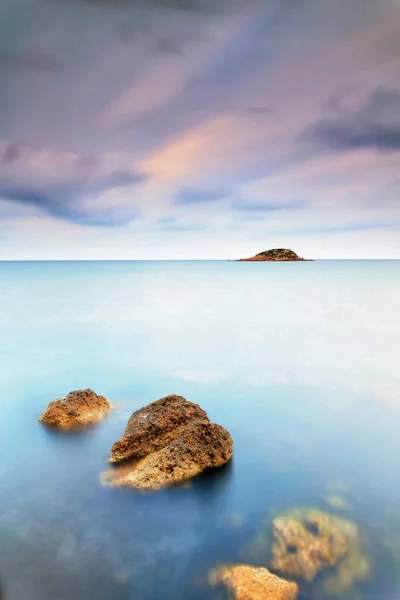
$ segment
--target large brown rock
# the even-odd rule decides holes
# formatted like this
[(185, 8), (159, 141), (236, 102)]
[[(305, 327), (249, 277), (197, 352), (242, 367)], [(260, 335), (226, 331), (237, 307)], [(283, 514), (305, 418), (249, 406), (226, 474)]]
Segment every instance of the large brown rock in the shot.
[(40, 422), (50, 427), (64, 430), (69, 429), (75, 429), (101, 420), (104, 415), (113, 408), (104, 397), (98, 395), (91, 389), (73, 391), (63, 398), (50, 402), (47, 409), (39, 419)]
[(147, 489), (157, 489), (186, 480), (200, 473), (206, 469), (219, 467), (228, 462), (232, 455), (232, 440), (230, 435), (222, 426), (210, 423), (206, 413), (197, 405), (185, 400), (182, 396), (171, 395), (154, 402), (133, 413), (121, 439), (112, 446), (110, 462), (122, 464), (122, 468), (116, 468), (103, 475), (102, 482), (114, 485), (126, 485)]
[(215, 584), (225, 584), (232, 595), (237, 600), (296, 600), (298, 593), (298, 587), (296, 583), (287, 581), (276, 576), (271, 573), (265, 568), (255, 567), (244, 565), (239, 565), (232, 567), (224, 567), (212, 573), (210, 577), (210, 583)]
[(141, 458), (166, 446), (181, 436), (190, 423), (209, 423), (208, 414), (197, 405), (177, 395), (169, 395), (145, 406), (132, 414), (121, 439), (112, 446), (109, 462), (119, 462), (131, 458)]

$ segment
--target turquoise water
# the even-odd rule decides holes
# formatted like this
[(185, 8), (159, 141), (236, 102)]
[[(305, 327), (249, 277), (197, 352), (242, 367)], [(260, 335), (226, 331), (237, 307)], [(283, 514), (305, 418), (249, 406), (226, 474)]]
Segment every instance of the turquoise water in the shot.
[[(0, 263), (0, 360), (1, 394), (0, 433), (0, 580), (7, 600), (200, 600), (226, 598), (224, 590), (207, 585), (207, 571), (225, 562), (261, 562), (247, 550), (265, 522), (277, 512), (295, 506), (315, 506), (355, 521), (364, 534), (374, 568), (372, 580), (341, 595), (347, 600), (397, 600), (400, 596), (400, 310), (400, 261), (321, 261), (306, 263), (242, 263), (222, 262), (122, 262)], [(177, 393), (201, 405), (213, 420), (228, 428), (234, 440), (234, 459), (225, 469), (198, 477), (191, 486), (145, 495), (132, 490), (107, 488), (100, 483), (112, 443), (119, 438), (132, 411), (168, 393)], [(51, 433), (35, 422), (48, 403), (74, 389), (90, 387), (117, 405), (117, 410), (99, 426), (72, 436)], [(322, 600), (317, 584), (301, 587), (301, 600)], [(328, 495), (340, 496), (347, 506), (339, 510), (328, 507)]]

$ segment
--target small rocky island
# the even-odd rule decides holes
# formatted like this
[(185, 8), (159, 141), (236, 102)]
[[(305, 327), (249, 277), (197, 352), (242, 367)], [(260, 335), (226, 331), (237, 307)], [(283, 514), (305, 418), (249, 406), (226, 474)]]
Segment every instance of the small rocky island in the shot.
[(281, 249), (273, 249), (262, 252), (254, 256), (249, 258), (239, 259), (239, 261), (308, 261), (309, 259), (300, 258), (293, 250), (287, 249), (279, 248)]
[(101, 479), (104, 484), (113, 485), (127, 485), (132, 487), (148, 489), (157, 489), (192, 478), (208, 468), (219, 468), (231, 459), (233, 443), (230, 434), (221, 426), (210, 422), (206, 412), (197, 405), (180, 396), (170, 395), (151, 403), (133, 413), (129, 420), (122, 438), (112, 446), (109, 462), (122, 465), (105, 472)]
[(40, 422), (50, 427), (58, 429), (67, 430), (76, 429), (96, 422), (102, 419), (106, 413), (113, 409), (110, 403), (102, 396), (97, 395), (94, 391), (90, 389), (72, 391), (63, 398), (52, 401), (44, 413), (39, 419)]

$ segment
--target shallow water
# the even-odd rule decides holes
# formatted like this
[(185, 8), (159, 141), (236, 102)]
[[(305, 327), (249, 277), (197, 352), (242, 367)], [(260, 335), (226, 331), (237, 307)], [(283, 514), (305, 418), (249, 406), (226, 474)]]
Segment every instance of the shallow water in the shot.
[[(249, 547), (267, 519), (291, 506), (315, 506), (355, 521), (365, 535), (374, 566), (373, 580), (341, 596), (346, 599), (397, 600), (400, 596), (400, 368), (400, 261), (319, 261), (308, 263), (159, 262), (0, 263), (0, 372), (2, 387), (0, 421), (0, 578), (7, 600), (200, 600), (225, 598), (225, 591), (207, 585), (207, 571), (222, 563), (250, 561)], [(145, 495), (133, 490), (106, 488), (99, 483), (113, 442), (119, 438), (132, 411), (171, 392), (200, 404), (214, 421), (226, 426), (234, 440), (234, 460), (224, 469), (198, 477), (191, 486)], [(81, 433), (65, 435), (49, 432), (35, 421), (51, 400), (86, 386), (107, 397), (118, 408), (104, 422)], [(302, 600), (321, 598), (316, 586), (301, 586)], [(343, 506), (332, 508), (326, 503), (329, 496), (340, 496)]]

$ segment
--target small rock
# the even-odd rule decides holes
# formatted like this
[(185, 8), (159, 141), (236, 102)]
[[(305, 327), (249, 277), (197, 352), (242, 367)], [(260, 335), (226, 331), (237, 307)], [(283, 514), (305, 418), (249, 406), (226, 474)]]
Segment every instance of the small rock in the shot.
[(245, 565), (240, 565), (231, 567), (223, 567), (220, 569), (212, 571), (209, 576), (209, 581), (211, 585), (225, 584), (236, 600), (296, 600), (298, 592), (298, 587), (296, 583), (287, 581), (271, 573), (265, 568), (254, 567)]
[(106, 413), (113, 409), (105, 397), (98, 395), (90, 389), (85, 390), (79, 390), (70, 392), (66, 397), (52, 401), (44, 413), (39, 419), (40, 422), (50, 427), (63, 430), (74, 429), (96, 422), (102, 419)]

